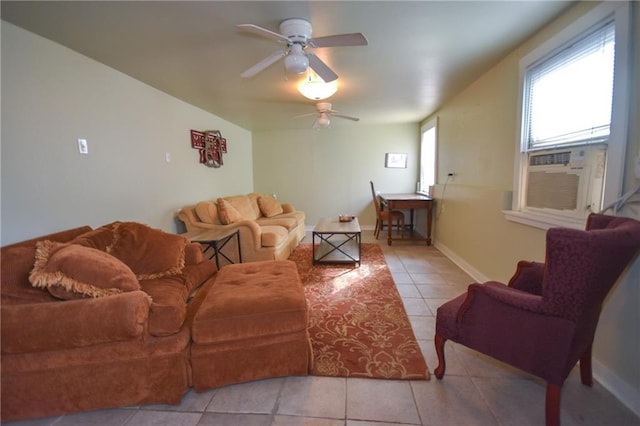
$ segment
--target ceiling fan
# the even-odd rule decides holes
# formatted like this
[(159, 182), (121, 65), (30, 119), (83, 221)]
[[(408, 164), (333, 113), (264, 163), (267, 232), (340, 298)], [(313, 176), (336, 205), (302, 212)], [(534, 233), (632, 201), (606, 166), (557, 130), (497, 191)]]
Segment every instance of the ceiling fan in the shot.
[(282, 58), (284, 58), (285, 69), (289, 72), (296, 74), (304, 73), (309, 66), (327, 83), (337, 79), (338, 75), (313, 53), (306, 49), (311, 48), (337, 47), (352, 46), (361, 46), (369, 44), (366, 38), (362, 33), (343, 34), (312, 38), (312, 25), (307, 20), (294, 18), (282, 21), (279, 26), (280, 34), (253, 24), (241, 24), (236, 26), (241, 30), (269, 38), (286, 45), (283, 49), (273, 53), (242, 73), (242, 77), (249, 78), (254, 76)]
[(318, 115), (313, 124), (312, 128), (327, 128), (330, 124), (330, 116), (342, 118), (354, 121), (359, 121), (359, 118), (341, 114), (338, 113), (338, 111), (332, 110), (332, 104), (325, 102), (320, 102), (316, 104), (317, 113), (309, 113), (296, 116), (293, 118), (297, 118), (309, 116)]

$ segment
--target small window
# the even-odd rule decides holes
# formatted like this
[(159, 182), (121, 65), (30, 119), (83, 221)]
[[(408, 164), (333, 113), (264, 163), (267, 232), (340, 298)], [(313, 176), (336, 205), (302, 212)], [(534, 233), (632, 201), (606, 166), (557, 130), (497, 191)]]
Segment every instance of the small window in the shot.
[(629, 6), (624, 3), (604, 3), (586, 14), (521, 60), (521, 122), (515, 168), (513, 210), (505, 212), (508, 219), (543, 228), (554, 226), (568, 226), (582, 228), (589, 213), (600, 211), (604, 203), (619, 196), (622, 184), (619, 171), (623, 165), (627, 138), (627, 90), (629, 31)]
[(436, 156), (437, 134), (437, 118), (425, 124), (422, 128), (420, 155), (420, 174), (417, 187), (417, 191), (423, 193), (429, 193), (431, 187), (435, 185), (436, 173)]

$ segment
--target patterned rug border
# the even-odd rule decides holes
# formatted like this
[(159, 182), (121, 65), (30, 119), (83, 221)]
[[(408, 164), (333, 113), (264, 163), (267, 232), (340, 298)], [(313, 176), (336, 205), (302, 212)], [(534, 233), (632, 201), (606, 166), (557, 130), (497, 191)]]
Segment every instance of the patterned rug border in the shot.
[(429, 380), (430, 376), (427, 365), (410, 323), (407, 313), (380, 246), (374, 243), (362, 243), (362, 261), (360, 266), (349, 264), (312, 264), (312, 243), (301, 243), (289, 258), (296, 263), (304, 288), (310, 312), (309, 325), (314, 361), (310, 374), (318, 376), (373, 378), (384, 379)]

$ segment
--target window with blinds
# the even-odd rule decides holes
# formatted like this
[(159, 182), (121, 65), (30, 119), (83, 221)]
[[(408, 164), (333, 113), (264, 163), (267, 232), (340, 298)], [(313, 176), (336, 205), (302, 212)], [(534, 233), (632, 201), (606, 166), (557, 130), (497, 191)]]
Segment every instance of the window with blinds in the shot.
[(584, 35), (555, 53), (528, 68), (525, 75), (525, 111), (524, 120), (527, 151), (572, 145), (607, 142), (610, 132), (614, 75), (615, 45), (615, 25), (611, 21)]
[(506, 219), (544, 229), (554, 226), (566, 226), (582, 229), (589, 213), (601, 211), (603, 207), (619, 197), (623, 186), (623, 173), (628, 140), (629, 100), (631, 75), (632, 29), (631, 2), (601, 2), (561, 28), (540, 43), (532, 47), (519, 61), (519, 80), (518, 131), (514, 164), (514, 180), (511, 209), (504, 212)]

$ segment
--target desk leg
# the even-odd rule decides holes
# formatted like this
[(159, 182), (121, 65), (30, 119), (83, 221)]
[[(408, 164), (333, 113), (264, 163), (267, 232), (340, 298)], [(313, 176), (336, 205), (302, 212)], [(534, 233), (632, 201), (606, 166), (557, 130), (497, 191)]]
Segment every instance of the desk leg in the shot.
[[(392, 244), (392, 229), (391, 214), (389, 214), (387, 223), (388, 233), (388, 245), (391, 246)], [(393, 203), (389, 201), (388, 204), (388, 211), (391, 212), (393, 211)]]
[(413, 238), (414, 228), (414, 210), (416, 210), (412, 208), (411, 210), (410, 208), (410, 237)]

